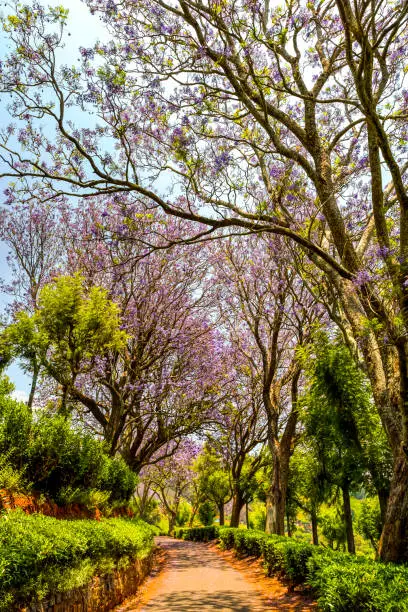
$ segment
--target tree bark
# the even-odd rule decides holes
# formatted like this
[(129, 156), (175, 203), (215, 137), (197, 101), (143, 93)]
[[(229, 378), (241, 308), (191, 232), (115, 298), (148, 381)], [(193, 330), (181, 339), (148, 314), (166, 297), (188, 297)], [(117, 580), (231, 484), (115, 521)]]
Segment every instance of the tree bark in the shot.
[(292, 409), (287, 421), (285, 429), (280, 441), (278, 439), (278, 424), (275, 412), (275, 419), (271, 418), (272, 411), (269, 412), (268, 437), (269, 448), (273, 458), (272, 479), (271, 486), (266, 498), (266, 533), (271, 533), (285, 536), (286, 497), (289, 474), (289, 463), (292, 451), (293, 438), (295, 434), (298, 415), (297, 408), (297, 387), (300, 374), (300, 369), (297, 367), (293, 375), (291, 387), (291, 393)]
[(402, 562), (408, 560), (408, 465), (407, 458), (402, 447), (395, 461), (394, 470), (390, 491), (383, 530), (380, 540), (379, 549), (379, 556), (381, 560), (389, 562)]
[(191, 528), (193, 524), (195, 517), (197, 513), (198, 507), (197, 505), (194, 505), (192, 511), (189, 522), (189, 527)]
[(218, 507), (219, 511), (219, 524), (220, 526), (224, 526), (225, 522), (224, 505), (222, 502)]
[(272, 484), (270, 490), (267, 495), (266, 502), (266, 533), (281, 535), (285, 535), (285, 522), (286, 490), (283, 490), (280, 478), (279, 467), (274, 466)]
[(387, 507), (389, 495), (389, 490), (385, 491), (381, 489), (377, 489), (377, 494), (379, 502), (381, 517), (381, 522), (383, 526), (385, 522), (385, 520)]
[(347, 544), (348, 552), (355, 555), (355, 545), (353, 529), (352, 515), (350, 499), (350, 494), (348, 485), (346, 485), (342, 487), (343, 503), (344, 517), (345, 521), (346, 529)]
[(315, 511), (312, 511), (311, 514), (312, 531), (313, 545), (319, 546), (317, 523), (317, 515)]
[(40, 369), (38, 364), (33, 365), (33, 372), (31, 384), (29, 397), (27, 403), (28, 408), (32, 411), (32, 407), (38, 380), (39, 373)]
[(232, 510), (231, 514), (230, 527), (239, 527), (240, 521), (240, 515), (244, 504), (241, 493), (239, 491), (235, 491), (233, 498), (233, 503)]
[(168, 534), (170, 535), (173, 533), (175, 525), (176, 519), (176, 513), (169, 513), (169, 527)]

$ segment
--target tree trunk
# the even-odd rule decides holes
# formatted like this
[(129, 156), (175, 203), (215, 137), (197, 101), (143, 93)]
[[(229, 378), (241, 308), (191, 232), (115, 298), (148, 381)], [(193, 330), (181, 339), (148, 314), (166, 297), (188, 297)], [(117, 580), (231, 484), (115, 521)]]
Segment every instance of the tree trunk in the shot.
[(319, 543), (317, 525), (317, 515), (315, 511), (312, 511), (311, 514), (312, 532), (313, 544), (317, 546), (318, 546)]
[(246, 524), (248, 530), (250, 528), (249, 523), (249, 505), (247, 501), (245, 505), (246, 511)]
[(173, 533), (176, 521), (176, 513), (169, 513), (169, 527), (168, 534), (171, 535)]
[(240, 491), (235, 491), (233, 498), (233, 503), (232, 510), (231, 514), (230, 527), (239, 527), (240, 521), (240, 517), (241, 511), (244, 505)]
[(402, 448), (395, 461), (394, 470), (390, 491), (383, 530), (380, 541), (379, 550), (379, 556), (381, 560), (389, 562), (402, 562), (408, 560), (408, 460)]
[[(394, 458), (394, 466), (392, 479), (379, 548), (379, 556), (381, 560), (395, 562), (407, 560), (408, 556), (408, 467), (406, 454), (403, 449), (404, 445), (404, 434), (407, 434), (403, 416), (406, 412), (404, 393), (407, 387), (406, 378), (406, 367), (400, 368), (405, 361), (404, 357), (393, 355), (390, 347), (388, 356), (382, 355), (381, 347), (372, 332), (363, 337), (361, 347), (376, 406), (389, 441)], [(334, 281), (338, 288), (344, 310), (352, 328), (355, 337), (361, 337), (361, 315), (365, 314), (361, 304), (351, 283), (343, 280), (340, 284)]]
[(189, 527), (191, 528), (193, 524), (195, 517), (197, 513), (198, 507), (197, 505), (194, 505), (192, 511), (189, 522)]
[(285, 521), (286, 489), (283, 493), (279, 479), (279, 473), (273, 475), (274, 476), (271, 488), (266, 497), (266, 527), (265, 529), (266, 533), (281, 535), (285, 535)]
[(218, 506), (219, 512), (219, 524), (220, 526), (224, 526), (225, 522), (224, 508), (224, 504), (222, 503)]
[(286, 517), (287, 521), (287, 533), (288, 537), (290, 537), (292, 536), (291, 527), (291, 523), (289, 514), (287, 513)]
[(38, 380), (39, 372), (40, 369), (37, 363), (33, 367), (33, 372), (31, 384), (29, 397), (27, 403), (28, 408), (32, 411), (32, 407)]
[(342, 487), (344, 516), (346, 528), (347, 545), (348, 553), (355, 554), (355, 543), (354, 538), (351, 507), (349, 490), (348, 486)]
[(291, 397), (292, 409), (290, 413), (283, 433), (280, 442), (278, 438), (278, 419), (276, 411), (274, 411), (269, 397), (264, 391), (264, 404), (267, 409), (268, 419), (268, 445), (273, 459), (272, 478), (271, 486), (266, 498), (266, 533), (271, 533), (285, 536), (286, 497), (289, 474), (289, 464), (294, 436), (295, 435), (298, 416), (297, 408), (298, 390), (297, 386), (301, 370), (296, 364), (293, 374), (291, 385)]
[(385, 522), (385, 521), (387, 506), (388, 502), (389, 492), (390, 491), (386, 490), (377, 489), (377, 494), (379, 502), (381, 517), (381, 522), (383, 526)]

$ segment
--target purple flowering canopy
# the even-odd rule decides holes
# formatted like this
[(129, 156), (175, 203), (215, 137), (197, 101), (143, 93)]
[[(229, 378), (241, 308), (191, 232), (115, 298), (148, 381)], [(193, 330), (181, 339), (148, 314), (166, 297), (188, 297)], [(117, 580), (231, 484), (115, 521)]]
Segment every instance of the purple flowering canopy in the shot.
[[(3, 20), (12, 48), (0, 66), (0, 91), (10, 96), (10, 112), (15, 120), (1, 134), (2, 178), (10, 180), (5, 199), (10, 204), (41, 197), (49, 199), (76, 198), (83, 209), (95, 198), (108, 216), (111, 203), (123, 200), (128, 211), (121, 231), (145, 215), (166, 214), (184, 221), (175, 232), (165, 226), (149, 238), (149, 249), (236, 234), (259, 233), (283, 237), (297, 252), (287, 260), (290, 267), (301, 253), (303, 273), (313, 291), (324, 280), (342, 312), (345, 328), (360, 352), (394, 457), (394, 474), (380, 551), (383, 560), (401, 560), (406, 553), (408, 541), (408, 262), (407, 122), (408, 96), (405, 91), (408, 2), (328, 0), (275, 4), (252, 1), (86, 0), (91, 11), (101, 17), (112, 36), (111, 42), (80, 50), (80, 64), (69, 67), (58, 64), (58, 51), (64, 41), (65, 9), (45, 9), (38, 4), (18, 5)], [(79, 108), (82, 120), (74, 119)]]

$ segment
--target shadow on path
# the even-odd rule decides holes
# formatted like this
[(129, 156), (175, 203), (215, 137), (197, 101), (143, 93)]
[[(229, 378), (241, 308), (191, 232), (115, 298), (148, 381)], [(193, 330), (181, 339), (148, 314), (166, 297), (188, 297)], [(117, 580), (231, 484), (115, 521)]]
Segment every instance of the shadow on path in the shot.
[(249, 595), (246, 590), (240, 591), (218, 590), (212, 594), (202, 591), (189, 591), (185, 590), (166, 594), (162, 594), (157, 596), (143, 607), (142, 610), (165, 610), (181, 612), (191, 612), (195, 610), (210, 610), (242, 612), (252, 612), (256, 610), (265, 610), (266, 606), (260, 602), (248, 602)]
[(143, 611), (158, 611), (191, 612), (198, 609), (203, 612), (217, 611), (222, 612), (256, 612), (266, 610), (268, 607), (255, 587), (245, 580), (241, 573), (230, 566), (214, 552), (210, 550), (203, 544), (162, 537), (157, 539), (159, 544), (166, 552), (168, 556), (168, 562), (158, 584), (147, 592), (143, 599), (141, 606), (133, 609)]

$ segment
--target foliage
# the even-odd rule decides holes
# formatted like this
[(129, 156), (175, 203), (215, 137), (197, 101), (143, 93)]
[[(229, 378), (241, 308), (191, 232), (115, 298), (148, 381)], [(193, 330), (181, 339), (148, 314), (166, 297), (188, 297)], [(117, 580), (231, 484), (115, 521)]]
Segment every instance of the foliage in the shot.
[(29, 487), (47, 495), (59, 503), (78, 502), (86, 502), (92, 506), (107, 503), (126, 502), (131, 498), (136, 486), (137, 478), (120, 457), (114, 458), (109, 457), (104, 443), (96, 439), (90, 434), (73, 427), (69, 419), (63, 416), (44, 411), (37, 416), (33, 415), (27, 406), (12, 399), (9, 395), (0, 395), (0, 451), (3, 457), (1, 466), (2, 474), (8, 473), (10, 480), (12, 473), (15, 480), (14, 486)]
[(371, 562), (355, 562), (342, 559), (325, 559), (325, 563), (316, 572), (312, 573), (308, 581), (318, 596), (319, 609), (325, 612), (347, 612), (354, 610), (376, 612), (406, 612), (408, 608), (408, 567), (389, 564), (389, 565)]
[(187, 540), (207, 542), (215, 539), (218, 537), (220, 528), (217, 526), (212, 525), (212, 526), (201, 527), (185, 528), (177, 528), (173, 531), (176, 538)]
[[(309, 260), (300, 265), (304, 279), (332, 319), (337, 321), (358, 353), (363, 356), (378, 408), (394, 454), (393, 505), (388, 508), (383, 536), (384, 558), (402, 559), (407, 548), (408, 520), (408, 473), (404, 448), (408, 447), (407, 361), (408, 325), (407, 293), (408, 251), (406, 169), (406, 112), (408, 103), (403, 86), (406, 72), (406, 3), (401, 1), (269, 3), (222, 1), (187, 2), (87, 0), (86, 5), (106, 23), (113, 40), (80, 50), (81, 60), (74, 68), (58, 63), (67, 23), (66, 11), (15, 3), (1, 21), (11, 46), (1, 65), (1, 91), (10, 99), (9, 110), (14, 121), (5, 127), (1, 145), (7, 180), (6, 202), (67, 200), (71, 195), (89, 206), (95, 200), (123, 212), (120, 232), (107, 228), (109, 244), (117, 244), (140, 219), (156, 210), (191, 222), (176, 236), (171, 222), (154, 235), (159, 247), (229, 234), (279, 234), (297, 246), (286, 270), (297, 266), (305, 250)], [(83, 242), (106, 229), (101, 221), (84, 233)], [(73, 106), (88, 118), (77, 126), (71, 118)], [(403, 524), (399, 536), (392, 524)], [(281, 291), (277, 283), (273, 295)]]
[(368, 498), (363, 500), (361, 504), (360, 512), (357, 523), (357, 530), (363, 537), (369, 541), (375, 552), (377, 552), (379, 539), (380, 539), (382, 527), (381, 513), (379, 505), (378, 499), (374, 498)]
[(322, 534), (326, 539), (330, 548), (337, 549), (343, 547), (346, 540), (346, 534), (344, 520), (341, 512), (337, 506), (332, 506), (334, 507), (326, 508), (320, 517), (320, 522)]
[[(349, 552), (354, 552), (354, 539), (350, 503), (350, 490), (357, 489), (366, 484), (380, 495), (389, 490), (392, 458), (388, 442), (381, 427), (378, 415), (373, 408), (371, 390), (363, 372), (357, 365), (349, 348), (338, 338), (330, 339), (324, 332), (315, 335), (314, 344), (298, 352), (305, 370), (308, 388), (303, 398), (303, 408), (302, 419), (305, 426), (305, 436), (317, 463), (317, 482), (321, 486), (320, 497), (321, 502), (324, 492), (324, 485), (337, 487), (342, 491), (347, 544)], [(328, 539), (332, 542), (337, 538), (329, 534)], [(313, 487), (309, 493), (314, 494)]]
[(197, 474), (199, 494), (203, 497), (211, 501), (219, 507), (222, 506), (230, 500), (231, 496), (231, 489), (230, 476), (228, 472), (224, 467), (221, 459), (210, 447), (206, 445), (203, 451), (197, 458), (194, 465), (194, 470)]
[(249, 513), (249, 524), (250, 528), (261, 531), (265, 531), (266, 519), (266, 511), (265, 504), (256, 500), (251, 504), (251, 509)]
[(0, 489), (6, 489), (11, 492), (15, 492), (20, 491), (24, 489), (25, 482), (24, 477), (24, 470), (20, 470), (12, 466), (9, 459), (9, 455), (0, 456)]
[[(177, 522), (177, 518), (183, 518), (179, 513), (186, 502), (181, 498), (189, 489), (193, 477), (192, 464), (198, 452), (198, 446), (191, 440), (185, 439), (173, 450), (171, 445), (168, 446), (168, 456), (153, 464), (144, 468), (142, 475), (142, 482), (145, 493), (149, 490), (153, 491), (160, 500), (163, 512), (167, 515), (169, 522), (169, 534), (171, 534)], [(189, 512), (185, 514), (185, 520), (187, 520)]]
[(204, 526), (210, 526), (213, 524), (216, 513), (214, 503), (209, 500), (204, 500), (200, 505), (198, 509), (198, 515), (201, 522)]
[(50, 594), (67, 590), (87, 583), (95, 573), (108, 573), (127, 559), (142, 558), (149, 554), (153, 546), (153, 530), (144, 522), (125, 519), (105, 519), (99, 522), (91, 520), (59, 520), (39, 515), (26, 515), (18, 510), (0, 517), (0, 610), (7, 611), (17, 606), (26, 605), (39, 600)]
[(176, 525), (180, 527), (183, 527), (187, 522), (188, 521), (191, 514), (191, 507), (189, 503), (183, 500), (182, 500), (180, 504), (179, 505), (176, 518)]

